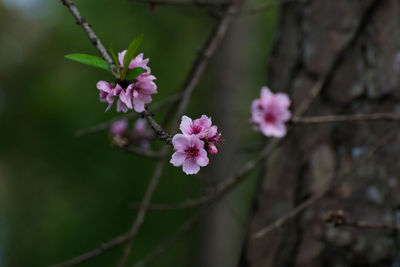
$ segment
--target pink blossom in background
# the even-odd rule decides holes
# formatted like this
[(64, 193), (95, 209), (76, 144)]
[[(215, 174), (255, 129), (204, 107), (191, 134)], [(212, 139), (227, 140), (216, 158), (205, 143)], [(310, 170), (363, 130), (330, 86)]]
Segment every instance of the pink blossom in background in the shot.
[(280, 138), (286, 135), (286, 128), (285, 123), (290, 119), (291, 115), (289, 108), (291, 102), (289, 98), (286, 94), (282, 93), (277, 93), (275, 94), (270, 91), (268, 87), (264, 86), (261, 90), (261, 97), (253, 101), (251, 108), (252, 114), (252, 120), (257, 130), (260, 130), (265, 136), (272, 137), (276, 137)]
[[(149, 59), (143, 59), (143, 53), (141, 53), (133, 59), (131, 61), (128, 67), (128, 69), (132, 69), (137, 67), (141, 67), (145, 69), (148, 72), (146, 73), (150, 73), (151, 70), (150, 69), (147, 65), (149, 61)], [(121, 66), (122, 67), (123, 67), (123, 63), (125, 54), (126, 54), (127, 50), (125, 50), (123, 51), (118, 53), (118, 60)]]
[(213, 125), (210, 117), (203, 115), (198, 119), (193, 120), (190, 118), (184, 115), (181, 120), (180, 129), (183, 134), (190, 135), (195, 135), (199, 137), (205, 143), (205, 147), (207, 151), (211, 154), (216, 154), (218, 151), (215, 145), (221, 143), (222, 141), (221, 135), (218, 131), (217, 126)]
[(128, 124), (127, 120), (119, 120), (112, 123), (110, 129), (110, 134), (113, 136), (122, 136), (126, 134), (126, 131)]
[(186, 174), (197, 174), (201, 167), (208, 165), (209, 161), (206, 150), (204, 148), (204, 142), (200, 140), (198, 136), (194, 135), (177, 134), (172, 138), (172, 143), (176, 152), (172, 156), (170, 163), (177, 167), (182, 166), (183, 170)]
[(139, 119), (135, 122), (132, 136), (134, 143), (135, 143), (139, 146), (146, 149), (150, 147), (150, 141), (154, 136), (154, 132), (150, 129), (147, 126), (147, 121), (144, 119)]

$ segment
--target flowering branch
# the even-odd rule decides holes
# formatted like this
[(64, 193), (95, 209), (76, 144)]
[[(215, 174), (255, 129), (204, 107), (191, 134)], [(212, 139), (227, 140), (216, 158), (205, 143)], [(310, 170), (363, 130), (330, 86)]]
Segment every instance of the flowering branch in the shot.
[(118, 74), (118, 71), (112, 59), (103, 45), (100, 40), (85, 19), (81, 16), (79, 11), (75, 5), (69, 0), (60, 0), (64, 6), (65, 5), (68, 8), (74, 17), (78, 25), (82, 27), (86, 34), (89, 38), (91, 43), (95, 46), (100, 53), (103, 58), (107, 63), (110, 67), (112, 71), (114, 74)]

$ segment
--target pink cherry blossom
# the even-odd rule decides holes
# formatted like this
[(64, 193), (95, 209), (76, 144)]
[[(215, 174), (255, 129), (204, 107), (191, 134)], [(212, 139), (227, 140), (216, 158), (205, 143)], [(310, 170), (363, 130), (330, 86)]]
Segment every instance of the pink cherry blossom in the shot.
[(289, 108), (291, 102), (289, 98), (286, 94), (280, 93), (275, 94), (270, 91), (268, 87), (264, 86), (261, 90), (261, 97), (253, 101), (251, 109), (252, 113), (252, 120), (257, 130), (259, 130), (266, 136), (271, 137), (277, 137), (279, 138), (285, 136), (286, 132), (286, 127), (284, 123), (290, 119), (291, 115)]
[(194, 135), (177, 134), (172, 138), (172, 143), (176, 152), (172, 156), (170, 163), (177, 167), (182, 166), (183, 170), (186, 174), (197, 174), (201, 167), (208, 165), (209, 161), (206, 150), (204, 148), (204, 142), (200, 140), (198, 136)]
[[(144, 68), (147, 72), (148, 73), (150, 73), (151, 70), (150, 69), (147, 65), (149, 61), (149, 59), (143, 59), (143, 53), (141, 53), (133, 59), (131, 61), (129, 64), (128, 69), (132, 69), (138, 67)], [(121, 51), (123, 52), (118, 53), (118, 60), (121, 66), (122, 67), (123, 67), (124, 57), (127, 51), (128, 50)]]
[(218, 144), (222, 142), (221, 134), (217, 132), (218, 130), (217, 126), (213, 125), (212, 124), (211, 118), (207, 117), (206, 115), (202, 115), (199, 119), (192, 120), (192, 119), (184, 115), (181, 120), (180, 129), (183, 134), (190, 135), (195, 135), (199, 137), (205, 143), (205, 147), (207, 151), (211, 154), (216, 154), (218, 151), (214, 144)]
[(100, 102), (109, 103), (108, 108), (107, 106), (106, 111), (108, 111), (111, 107), (114, 101), (114, 97), (118, 95), (121, 91), (122, 89), (119, 84), (114, 85), (109, 83), (105, 81), (100, 81), (97, 83), (97, 87), (99, 91)]
[(141, 112), (145, 110), (145, 104), (151, 103), (152, 99), (151, 95), (157, 93), (157, 85), (153, 82), (156, 78), (156, 77), (148, 73), (144, 73), (134, 79), (134, 83), (131, 84), (132, 88), (132, 97), (133, 107), (136, 112)]
[(126, 131), (128, 124), (127, 120), (119, 120), (112, 123), (110, 129), (110, 134), (113, 136), (122, 136), (126, 134)]

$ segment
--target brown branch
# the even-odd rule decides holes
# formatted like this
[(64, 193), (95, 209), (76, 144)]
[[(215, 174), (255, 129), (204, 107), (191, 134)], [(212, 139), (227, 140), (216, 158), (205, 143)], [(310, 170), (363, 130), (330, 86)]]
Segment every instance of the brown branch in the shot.
[(82, 27), (86, 34), (89, 38), (91, 43), (95, 46), (100, 53), (103, 58), (107, 63), (110, 67), (112, 71), (114, 74), (118, 74), (117, 68), (116, 67), (112, 59), (103, 45), (100, 40), (85, 19), (81, 16), (79, 11), (75, 5), (69, 0), (60, 0), (62, 4), (66, 6), (70, 11), (74, 17), (78, 25)]
[(384, 120), (389, 121), (400, 121), (400, 115), (395, 113), (374, 113), (372, 114), (357, 114), (335, 115), (320, 116), (304, 117), (293, 117), (291, 121), (295, 124), (318, 124), (322, 123), (345, 122), (368, 121)]
[(338, 176), (331, 185), (329, 185), (324, 189), (319, 192), (293, 209), (276, 220), (274, 222), (259, 230), (254, 234), (252, 236), (253, 239), (257, 239), (262, 237), (271, 232), (279, 228), (291, 219), (304, 210), (314, 204), (320, 199), (330, 192), (334, 189), (345, 180), (349, 178), (361, 166), (367, 161), (372, 158), (375, 153), (379, 149), (389, 141), (397, 133), (398, 127), (394, 127), (386, 135), (382, 137), (374, 147), (370, 149), (366, 155), (361, 158), (354, 164), (348, 168), (340, 174)]
[(172, 136), (167, 132), (154, 120), (152, 115), (146, 110), (142, 112), (141, 115), (146, 119), (150, 126), (160, 139), (164, 141), (167, 144), (172, 144)]
[(272, 3), (268, 3), (262, 4), (252, 7), (247, 8), (245, 11), (241, 12), (240, 13), (240, 14), (244, 14), (251, 15), (257, 14), (268, 11), (281, 5), (291, 3), (300, 2), (297, 0), (281, 0)]
[(360, 229), (367, 229), (386, 230), (399, 231), (400, 229), (400, 225), (389, 224), (385, 223), (373, 223), (369, 222), (357, 221), (353, 220), (353, 221), (348, 220), (343, 211), (344, 210), (337, 210), (335, 211), (330, 211), (327, 216), (324, 217), (324, 221), (327, 223), (333, 224), (335, 227), (339, 227), (343, 226), (352, 227)]

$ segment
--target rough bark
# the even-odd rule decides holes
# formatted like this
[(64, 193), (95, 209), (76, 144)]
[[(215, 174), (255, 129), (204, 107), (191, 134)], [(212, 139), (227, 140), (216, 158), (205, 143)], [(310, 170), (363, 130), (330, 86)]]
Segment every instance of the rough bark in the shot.
[[(376, 157), (362, 168), (349, 180), (341, 184), (339, 188), (295, 218), (279, 230), (255, 240), (249, 237), (255, 232), (329, 184), (336, 174), (356, 161), (378, 139), (393, 125), (386, 122), (342, 123), (313, 126), (295, 127), (295, 133), (264, 164), (267, 171), (262, 175), (249, 220), (248, 234), (242, 252), (241, 267), (294, 266), (391, 266), (400, 255), (395, 233), (383, 230), (365, 230), (345, 228), (336, 228), (323, 222), (322, 218), (330, 209), (343, 209), (350, 218), (374, 222), (393, 223), (394, 211), (400, 203), (400, 134), (379, 152)], [(381, 0), (373, 4), (358, 36), (349, 48), (307, 114), (317, 115), (383, 112), (400, 112), (400, 89), (399, 85), (400, 59), (400, 0)], [(372, 1), (362, 0), (315, 0), (286, 4), (281, 7), (277, 34), (268, 73), (270, 87), (274, 90), (288, 92), (293, 100), (293, 106), (297, 105), (316, 81), (325, 74), (340, 49), (362, 20)]]

